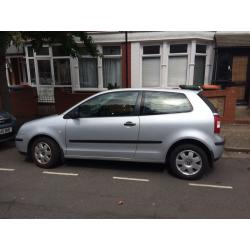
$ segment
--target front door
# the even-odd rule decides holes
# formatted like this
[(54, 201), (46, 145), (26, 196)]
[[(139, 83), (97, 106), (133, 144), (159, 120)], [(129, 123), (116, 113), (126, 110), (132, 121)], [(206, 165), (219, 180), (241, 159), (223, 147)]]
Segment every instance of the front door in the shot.
[(137, 101), (139, 94), (137, 91), (113, 92), (99, 95), (81, 104), (71, 112), (79, 112), (79, 118), (73, 119), (68, 119), (66, 125), (66, 133), (67, 155), (69, 157), (96, 158), (125, 159), (130, 159), (134, 157), (138, 138), (139, 128), (139, 118), (137, 112)]
[(235, 55), (234, 57), (233, 55), (232, 68), (232, 81), (237, 89), (238, 94), (237, 99), (239, 103), (243, 103), (247, 102), (248, 98), (248, 60), (249, 60), (248, 56), (243, 55), (237, 56), (239, 55)]
[(53, 79), (54, 79), (52, 67), (51, 59), (47, 57), (36, 57), (35, 59), (36, 77), (38, 95), (38, 98), (39, 102), (46, 102), (44, 103), (50, 102), (54, 103), (54, 83)]

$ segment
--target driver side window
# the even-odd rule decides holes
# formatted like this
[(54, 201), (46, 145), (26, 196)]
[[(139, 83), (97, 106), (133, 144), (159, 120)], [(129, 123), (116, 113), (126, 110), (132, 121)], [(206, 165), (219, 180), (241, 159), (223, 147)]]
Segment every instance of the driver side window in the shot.
[(103, 94), (92, 99), (78, 106), (80, 118), (91, 117), (104, 117), (127, 116), (131, 116), (135, 115), (136, 104), (138, 95), (138, 92), (134, 91), (129, 91), (125, 92), (115, 92), (111, 93)]

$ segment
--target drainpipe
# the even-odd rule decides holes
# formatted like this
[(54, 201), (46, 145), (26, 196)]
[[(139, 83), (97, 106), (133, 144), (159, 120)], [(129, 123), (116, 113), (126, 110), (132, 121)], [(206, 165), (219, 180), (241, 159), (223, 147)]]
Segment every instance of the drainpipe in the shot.
[(216, 36), (216, 30), (215, 32), (214, 37), (215, 45), (215, 49), (214, 47), (215, 52), (214, 63), (215, 69), (214, 67), (213, 81), (215, 84), (217, 74), (218, 62), (218, 50)]
[(125, 54), (126, 68), (126, 88), (128, 85), (128, 33), (129, 32), (125, 31)]

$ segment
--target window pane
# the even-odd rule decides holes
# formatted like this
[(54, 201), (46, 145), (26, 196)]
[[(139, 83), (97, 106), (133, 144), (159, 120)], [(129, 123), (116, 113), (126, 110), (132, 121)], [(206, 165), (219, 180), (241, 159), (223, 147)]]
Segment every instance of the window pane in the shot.
[(32, 84), (36, 84), (35, 70), (34, 63), (34, 59), (29, 59), (29, 63), (30, 71), (31, 82)]
[(187, 71), (187, 67), (188, 59), (186, 56), (182, 56), (180, 57), (169, 57), (168, 74), (168, 86), (177, 86), (181, 84), (186, 84)]
[(70, 66), (70, 60), (68, 59), (54, 59), (53, 61), (54, 65), (54, 69), (55, 83), (57, 85), (70, 85), (71, 83)]
[(53, 56), (69, 56), (63, 48), (62, 46), (52, 46), (52, 50)]
[(159, 87), (160, 85), (160, 58), (158, 57), (151, 58), (151, 57), (149, 58), (143, 58), (142, 65), (142, 85), (145, 87)]
[(185, 95), (180, 93), (173, 93), (167, 92), (169, 93), (159, 92), (146, 92), (145, 95), (143, 110), (142, 114), (147, 115), (167, 114), (171, 113), (188, 112), (192, 110), (192, 107), (189, 101)]
[(194, 76), (194, 85), (200, 85), (204, 84), (205, 68), (206, 57), (204, 56), (196, 56), (195, 59)]
[(160, 54), (160, 46), (143, 46), (143, 54)]
[(91, 56), (90, 52), (88, 51), (86, 47), (80, 47), (79, 49), (79, 53), (82, 55), (90, 55)]
[(98, 96), (84, 103), (79, 106), (80, 116), (81, 117), (102, 117), (125, 116), (130, 116), (135, 115), (136, 99), (137, 101), (138, 92), (132, 91), (130, 92), (119, 92), (106, 94)]
[(29, 57), (33, 57), (34, 56), (33, 53), (33, 48), (30, 46), (27, 47), (28, 51), (28, 55)]
[(103, 58), (103, 79), (104, 87), (107, 88), (114, 88), (121, 87), (122, 78), (121, 63), (121, 59), (119, 58)]
[(41, 49), (40, 47), (38, 51), (36, 51), (37, 56), (38, 55), (49, 55), (49, 47), (41, 47)]
[(121, 54), (120, 47), (121, 46), (103, 46), (103, 55), (119, 55)]
[(206, 53), (206, 50), (207, 46), (205, 45), (198, 45), (197, 43), (196, 48), (196, 53)]
[(172, 44), (174, 45), (170, 45), (170, 53), (186, 53), (187, 51), (187, 44)]
[(79, 71), (80, 87), (85, 88), (87, 87), (92, 88), (97, 88), (98, 86), (97, 67), (97, 59), (95, 58), (79, 58)]
[(39, 78), (39, 83), (42, 85), (51, 85), (52, 83), (51, 69), (50, 60), (38, 60), (37, 62), (38, 66)]

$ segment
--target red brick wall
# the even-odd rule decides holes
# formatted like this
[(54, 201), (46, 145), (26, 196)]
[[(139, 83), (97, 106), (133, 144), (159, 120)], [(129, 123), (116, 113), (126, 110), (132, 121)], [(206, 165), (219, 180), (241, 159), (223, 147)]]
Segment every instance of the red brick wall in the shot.
[(34, 118), (37, 114), (37, 95), (36, 88), (23, 88), (23, 89), (16, 91), (12, 91), (10, 95), (11, 96), (12, 112), (13, 115), (18, 118)]
[(131, 86), (131, 43), (127, 43), (127, 53), (128, 75), (128, 81), (126, 84), (126, 71), (127, 73), (126, 66), (126, 45), (124, 42), (121, 47), (122, 49), (122, 87), (125, 88), (130, 88)]
[(222, 122), (227, 123), (234, 123), (235, 121), (236, 99), (237, 101), (237, 91), (233, 88), (227, 88), (224, 90), (209, 90), (202, 92), (204, 96), (209, 97), (207, 98), (223, 97), (224, 99), (224, 106), (223, 110), (224, 110), (222, 118)]
[(63, 112), (74, 105), (90, 96), (96, 93), (97, 92), (82, 92), (72, 93), (71, 90), (66, 90), (59, 88), (55, 88), (55, 109), (56, 113), (61, 113)]

